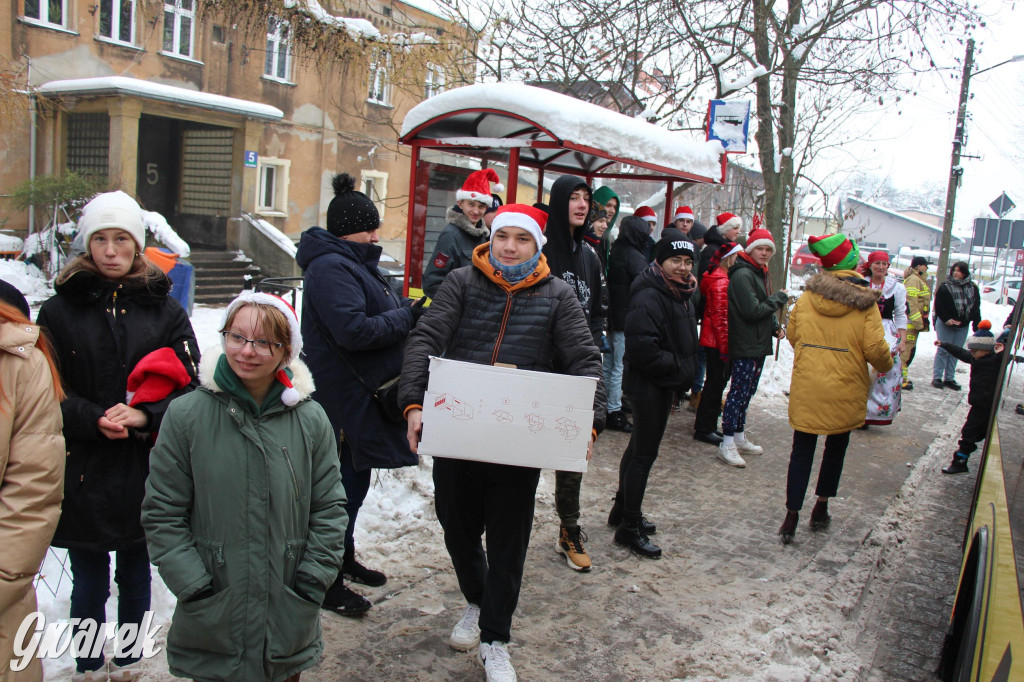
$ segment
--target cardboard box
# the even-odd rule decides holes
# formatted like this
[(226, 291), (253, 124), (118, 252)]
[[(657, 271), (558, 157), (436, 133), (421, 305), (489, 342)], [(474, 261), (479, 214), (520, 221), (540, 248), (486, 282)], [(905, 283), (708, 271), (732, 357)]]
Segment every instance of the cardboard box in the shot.
[(598, 379), (475, 364), (436, 357), (430, 357), (428, 390), (424, 398), (422, 435), (419, 454), (566, 471), (586, 472), (587, 467), (586, 453), (591, 436), (594, 415), (593, 403)]

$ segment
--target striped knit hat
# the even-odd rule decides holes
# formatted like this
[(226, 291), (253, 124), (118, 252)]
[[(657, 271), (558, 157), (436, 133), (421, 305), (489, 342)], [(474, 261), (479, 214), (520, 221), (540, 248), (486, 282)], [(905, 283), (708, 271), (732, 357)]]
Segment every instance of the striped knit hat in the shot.
[(842, 234), (833, 234), (825, 236), (812, 236), (808, 238), (808, 246), (811, 252), (821, 260), (823, 268), (827, 270), (854, 270), (859, 264), (859, 246)]

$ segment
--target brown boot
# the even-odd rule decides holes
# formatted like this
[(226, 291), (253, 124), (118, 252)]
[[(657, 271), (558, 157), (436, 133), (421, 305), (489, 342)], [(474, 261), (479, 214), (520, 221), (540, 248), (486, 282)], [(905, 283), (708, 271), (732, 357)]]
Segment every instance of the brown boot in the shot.
[(699, 390), (698, 392), (692, 393), (689, 399), (689, 410), (696, 412), (699, 405), (701, 396), (701, 392)]

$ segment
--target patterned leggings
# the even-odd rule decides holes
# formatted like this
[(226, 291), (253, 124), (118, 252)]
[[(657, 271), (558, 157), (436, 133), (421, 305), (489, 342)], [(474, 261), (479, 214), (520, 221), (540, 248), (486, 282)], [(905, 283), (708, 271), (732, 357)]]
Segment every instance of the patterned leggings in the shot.
[(733, 358), (731, 362), (731, 382), (722, 417), (722, 431), (724, 435), (731, 436), (738, 432), (743, 432), (745, 427), (745, 420), (750, 401), (757, 388), (764, 364), (764, 356), (755, 358)]

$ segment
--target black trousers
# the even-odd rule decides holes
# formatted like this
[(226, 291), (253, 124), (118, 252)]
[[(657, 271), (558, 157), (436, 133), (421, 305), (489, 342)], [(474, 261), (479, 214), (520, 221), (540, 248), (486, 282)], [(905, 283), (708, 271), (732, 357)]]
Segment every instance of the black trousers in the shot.
[(991, 406), (974, 405), (970, 408), (967, 418), (961, 431), (961, 438), (958, 444), (958, 452), (966, 456), (974, 452), (977, 448), (977, 443), (984, 440), (987, 436), (988, 422)]
[(657, 386), (639, 377), (636, 382), (636, 389), (632, 394), (634, 424), (630, 439), (621, 459), (619, 475), (619, 488), (615, 500), (622, 505), (624, 522), (639, 522), (642, 515), (642, 506), (649, 474), (657, 456), (671, 409), (673, 390)]
[[(467, 601), (481, 607), (480, 622), (481, 642), (509, 642), (512, 616), (517, 606), (534, 515), (534, 503), (540, 469), (435, 457), (433, 463), (436, 513), (444, 532), (444, 541), (452, 561), (461, 590)], [(480, 540), (486, 531), (486, 552)]]
[(730, 366), (728, 361), (722, 359), (717, 349), (702, 347), (706, 354), (707, 361), (705, 382), (696, 414), (694, 430), (698, 433), (708, 434), (718, 430), (718, 422), (721, 412), (723, 395), (730, 376)]
[[(799, 511), (802, 507), (809, 481), (818, 435), (794, 430), (793, 445), (787, 478), (787, 510)], [(836, 497), (850, 435), (849, 431), (844, 433), (827, 435), (815, 493), (818, 497)]]

